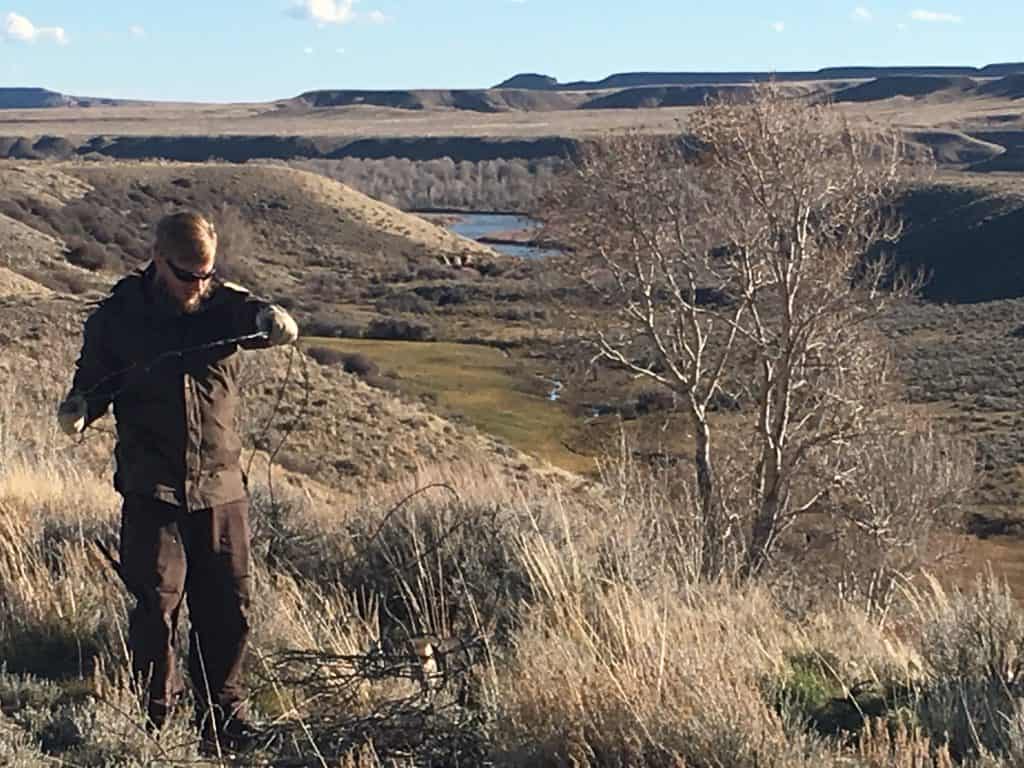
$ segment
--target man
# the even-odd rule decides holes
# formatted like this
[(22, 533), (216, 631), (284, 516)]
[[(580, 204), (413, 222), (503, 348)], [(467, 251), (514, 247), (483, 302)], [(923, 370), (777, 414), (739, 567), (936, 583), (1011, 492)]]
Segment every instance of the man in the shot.
[(161, 727), (183, 687), (175, 656), (175, 629), (183, 597), (187, 595), (190, 618), (189, 672), (197, 704), (197, 721), (205, 740), (225, 744), (244, 741), (253, 735), (244, 706), (243, 662), (249, 630), (248, 613), (250, 595), (248, 498), (240, 462), (241, 446), (235, 425), (238, 400), (239, 347), (258, 348), (294, 342), (299, 332), (293, 319), (282, 309), (216, 277), (216, 233), (211, 223), (196, 213), (176, 213), (159, 221), (151, 263), (121, 279), (88, 318), (71, 391), (58, 410), (59, 425), (69, 435), (79, 434), (113, 405), (117, 428), (115, 487), (123, 497), (120, 552), (122, 577), (138, 601), (129, 618), (129, 645), (135, 679), (148, 687), (148, 713), (151, 727)]

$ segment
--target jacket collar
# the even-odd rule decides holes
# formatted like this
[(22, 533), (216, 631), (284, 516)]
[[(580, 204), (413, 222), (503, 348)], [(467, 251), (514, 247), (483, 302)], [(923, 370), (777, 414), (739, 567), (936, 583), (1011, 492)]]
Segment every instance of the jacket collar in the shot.
[[(179, 317), (179, 314), (171, 311), (159, 302), (156, 291), (157, 270), (154, 261), (148, 263), (133, 270), (118, 281), (113, 287), (109, 296), (103, 302), (115, 298), (122, 302), (122, 306), (132, 315), (146, 315), (161, 318)], [(200, 315), (217, 301), (220, 281), (215, 284), (211, 295), (196, 315)]]

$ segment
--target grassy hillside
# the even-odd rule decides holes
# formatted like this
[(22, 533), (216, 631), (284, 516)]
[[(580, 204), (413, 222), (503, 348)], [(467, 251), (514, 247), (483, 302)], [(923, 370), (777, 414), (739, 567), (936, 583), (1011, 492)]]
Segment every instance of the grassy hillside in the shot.
[(1024, 195), (1019, 174), (1001, 174), (991, 177), (956, 177), (946, 174), (935, 183), (914, 189), (901, 203), (907, 229), (893, 252), (898, 263), (912, 270), (922, 269), (930, 276), (923, 295), (934, 301), (973, 302), (1024, 296), (1024, 274), (1020, 266), (1018, 242), (1024, 229)]
[[(164, 732), (149, 733), (124, 671), (127, 596), (94, 545), (117, 540), (118, 499), (110, 487), (110, 420), (75, 442), (58, 433), (52, 416), (68, 380), (89, 298), (143, 256), (152, 221), (171, 206), (213, 206), (220, 220), (229, 267), (253, 286), (286, 302), (309, 328), (330, 328), (359, 338), (307, 338), (301, 348), (246, 354), (241, 430), (252, 466), (255, 601), (249, 679), (264, 737), (239, 764), (383, 766), (704, 766), (804, 768), (1004, 768), (1024, 761), (1018, 700), (1024, 613), (998, 577), (975, 582), (983, 557), (1013, 557), (1004, 537), (968, 551), (974, 561), (941, 561), (944, 586), (923, 577), (904, 585), (884, 611), (871, 595), (878, 564), (836, 536), (801, 530), (798, 558), (783, 552), (757, 583), (701, 582), (702, 531), (685, 479), (686, 427), (661, 399), (615, 371), (571, 367), (586, 354), (559, 302), (601, 313), (568, 286), (312, 175), (256, 166), (85, 165), (2, 166), (0, 236), (9, 238), (0, 272), (0, 680), (0, 765), (201, 765), (187, 701)], [(901, 339), (912, 407), (945, 411), (969, 433), (986, 436), (982, 455), (1001, 486), (985, 498), (991, 507), (1016, 503), (1021, 455), (1012, 438), (1024, 412), (1016, 397), (1016, 303), (969, 306), (903, 305), (890, 319), (889, 335)], [(425, 640), (438, 650), (435, 676), (416, 652)], [(548, 379), (561, 373), (565, 388), (553, 403)], [(945, 553), (955, 541), (913, 541)], [(951, 580), (968, 584), (967, 595), (946, 591)], [(388, 336), (443, 338), (428, 344)]]
[(500, 275), (518, 266), (485, 246), (457, 237), (444, 229), (380, 203), (323, 176), (281, 167), (139, 163), (54, 165), (0, 162), (0, 243), (10, 243), (3, 254), (22, 254), (19, 262), (6, 265), (56, 289), (83, 294), (109, 283), (120, 273), (148, 259), (152, 224), (168, 211), (188, 207), (204, 210), (216, 220), (221, 237), (221, 255), (225, 273), (256, 291), (288, 299), (304, 322), (319, 318), (330, 334), (345, 318), (344, 306), (372, 308), (379, 298), (376, 288), (385, 283), (435, 283), (457, 279), (478, 284), (485, 291), (498, 290)]
[[(698, 584), (694, 530), (671, 481), (623, 458), (587, 493), (519, 466), (520, 460), (411, 405), (359, 384), (350, 376), (310, 362), (311, 398), (304, 408), (289, 389), (276, 427), (299, 429), (286, 445), (305, 461), (368, 457), (357, 475), (333, 476), (318, 466), (278, 468), (269, 486), (261, 453), (254, 474), (254, 631), (250, 673), (254, 710), (265, 726), (265, 737), (243, 764), (377, 766), (443, 764), (642, 766), (696, 765), (865, 766), (921, 765), (926, 756), (991, 754), (968, 765), (1013, 766), (1024, 748), (1006, 718), (1014, 713), (1007, 662), (1024, 638), (1024, 615), (998, 584), (984, 584), (970, 599), (927, 587), (902, 599), (885, 621), (835, 597), (828, 584), (807, 573), (784, 589)], [(116, 539), (118, 501), (110, 487), (107, 435), (96, 433), (80, 445), (56, 433), (52, 414), (75, 349), (78, 300), (58, 297), (40, 301), (9, 295), (0, 302), (0, 327), (21, 331), (3, 338), (0, 443), (0, 755), (9, 766), (48, 765), (56, 759), (75, 766), (201, 764), (186, 705), (163, 732), (146, 734), (140, 703), (126, 684), (123, 640), (129, 599), (92, 544)], [(287, 352), (247, 355), (250, 376), (244, 427), (249, 447), (258, 447)], [(451, 651), (445, 671), (424, 691), (408, 638), (425, 634)], [(458, 386), (450, 365), (483, 365), (444, 347), (408, 360), (431, 375), (424, 387)], [(372, 468), (402, 468), (409, 470), (375, 478)], [(479, 351), (499, 379), (501, 363)]]
[(436, 411), (450, 418), (458, 419), (523, 451), (569, 471), (592, 472), (595, 468), (594, 458), (572, 452), (566, 446), (577, 420), (571, 409), (552, 399), (553, 384), (525, 361), (515, 359), (493, 347), (468, 344), (360, 340), (310, 339), (305, 342), (308, 346), (324, 348), (344, 355), (360, 355), (384, 371), (395, 373), (393, 385), (405, 393), (426, 399)]
[[(788, 586), (703, 584), (696, 582), (693, 522), (669, 491), (672, 483), (621, 461), (587, 495), (502, 473), (479, 455), (476, 461), (425, 467), (384, 488), (358, 482), (358, 492), (319, 499), (304, 485), (267, 484), (255, 474), (253, 635), (249, 672), (253, 708), (264, 735), (240, 764), (386, 766), (450, 765), (655, 766), (702, 765), (819, 768), (954, 765), (994, 768), (1018, 765), (1024, 751), (1015, 722), (1016, 652), (1024, 638), (1024, 614), (999, 583), (979, 583), (971, 596), (947, 593), (933, 583), (908, 592), (886, 618), (864, 613), (854, 599), (844, 603), (813, 577)], [(129, 600), (92, 543), (116, 538), (117, 502), (105, 476), (98, 476), (52, 424), (52, 398), (24, 377), (7, 375), (0, 461), (0, 760), (10, 766), (219, 764), (198, 757), (187, 701), (161, 733), (146, 733), (141, 704), (125, 680), (125, 616)], [(411, 639), (424, 636), (446, 652), (443, 670), (421, 687), (423, 671)], [(5, 349), (4, 362), (51, 372), (50, 357)]]

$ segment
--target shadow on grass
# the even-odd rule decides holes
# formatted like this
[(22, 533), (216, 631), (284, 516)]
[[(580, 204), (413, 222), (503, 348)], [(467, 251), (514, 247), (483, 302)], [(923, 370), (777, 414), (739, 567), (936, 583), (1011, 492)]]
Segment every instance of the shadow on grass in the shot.
[(7, 672), (11, 674), (27, 674), (44, 679), (62, 681), (90, 676), (95, 668), (95, 662), (102, 649), (101, 638), (94, 632), (78, 631), (65, 624), (54, 623), (50, 624), (8, 627), (0, 636), (0, 657), (3, 661)]

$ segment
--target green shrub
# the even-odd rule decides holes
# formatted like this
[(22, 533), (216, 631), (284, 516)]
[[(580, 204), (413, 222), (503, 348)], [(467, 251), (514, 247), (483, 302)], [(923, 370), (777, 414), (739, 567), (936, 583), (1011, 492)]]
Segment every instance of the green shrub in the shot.
[(433, 333), (430, 327), (424, 324), (391, 317), (372, 320), (365, 332), (365, 338), (371, 339), (388, 340), (421, 341), (433, 339)]

